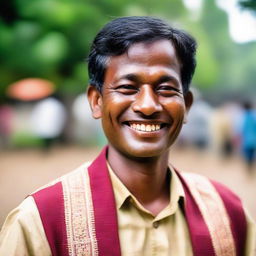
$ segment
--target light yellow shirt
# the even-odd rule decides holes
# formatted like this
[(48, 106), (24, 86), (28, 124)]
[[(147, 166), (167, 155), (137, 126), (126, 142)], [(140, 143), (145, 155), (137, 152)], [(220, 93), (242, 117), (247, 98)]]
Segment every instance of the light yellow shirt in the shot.
[[(143, 207), (121, 182), (115, 174), (110, 169), (110, 175), (114, 190), (118, 217), (120, 242), (121, 246), (122, 256), (148, 256), (155, 255), (160, 256), (164, 255), (185, 256), (192, 256), (192, 250), (187, 225), (182, 212), (180, 205), (184, 197), (183, 189), (180, 182), (173, 170), (170, 185), (170, 204), (155, 217)], [(0, 256), (52, 256), (51, 251), (45, 235), (40, 216), (33, 198), (30, 196), (23, 201), (20, 205), (9, 214), (0, 233)], [(248, 233), (245, 256), (254, 256), (255, 228), (253, 221), (247, 213)]]
[(50, 248), (46, 237), (44, 231), (41, 221), (40, 216), (35, 203), (33, 197), (30, 196), (25, 199), (18, 207), (11, 211), (6, 220), (4, 224), (0, 233), (0, 255), (3, 256), (52, 256)]
[(137, 199), (133, 196), (109, 167), (110, 175), (113, 186), (118, 216), (119, 233), (122, 255), (125, 256), (139, 256), (143, 255), (148, 256), (164, 256), (168, 255), (193, 256), (192, 251), (187, 224), (182, 211), (180, 206), (178, 205), (183, 203), (184, 197), (184, 192), (181, 184), (175, 172), (172, 172), (170, 186), (170, 204), (155, 217), (139, 203)]

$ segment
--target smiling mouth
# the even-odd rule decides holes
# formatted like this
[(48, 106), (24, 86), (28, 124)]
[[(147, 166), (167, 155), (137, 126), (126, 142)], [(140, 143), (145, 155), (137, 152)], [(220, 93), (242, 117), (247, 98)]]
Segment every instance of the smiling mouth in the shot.
[(124, 124), (128, 126), (132, 129), (136, 131), (145, 132), (154, 132), (158, 131), (167, 126), (167, 124), (165, 123), (160, 123), (162, 124), (158, 123), (154, 124), (142, 123), (128, 122), (124, 122)]

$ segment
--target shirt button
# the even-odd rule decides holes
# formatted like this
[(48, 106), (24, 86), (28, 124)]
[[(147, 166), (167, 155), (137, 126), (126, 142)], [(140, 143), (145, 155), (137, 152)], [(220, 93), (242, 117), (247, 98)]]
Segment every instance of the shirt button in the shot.
[(154, 222), (153, 225), (153, 226), (156, 230), (159, 226), (159, 222)]

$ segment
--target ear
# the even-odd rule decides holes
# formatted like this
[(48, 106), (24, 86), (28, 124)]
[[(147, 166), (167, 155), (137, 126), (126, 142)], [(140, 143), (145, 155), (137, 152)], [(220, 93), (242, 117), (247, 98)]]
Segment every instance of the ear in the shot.
[(102, 97), (101, 93), (97, 90), (95, 86), (89, 85), (87, 92), (87, 96), (92, 112), (92, 116), (96, 119), (98, 119), (102, 117)]
[(193, 99), (194, 99), (193, 95), (191, 91), (188, 91), (184, 96), (186, 110), (183, 123), (187, 123), (187, 116), (190, 109), (193, 103)]

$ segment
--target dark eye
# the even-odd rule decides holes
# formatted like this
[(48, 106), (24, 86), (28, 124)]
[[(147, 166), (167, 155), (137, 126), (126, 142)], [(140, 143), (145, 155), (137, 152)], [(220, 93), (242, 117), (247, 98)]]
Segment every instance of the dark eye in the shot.
[(175, 87), (170, 85), (159, 85), (157, 88), (157, 92), (161, 95), (166, 97), (174, 95), (178, 93), (181, 93), (181, 91)]
[(123, 94), (128, 95), (129, 95), (137, 93), (138, 89), (136, 86), (127, 84), (123, 84), (125, 85), (121, 85), (116, 88), (116, 91)]

